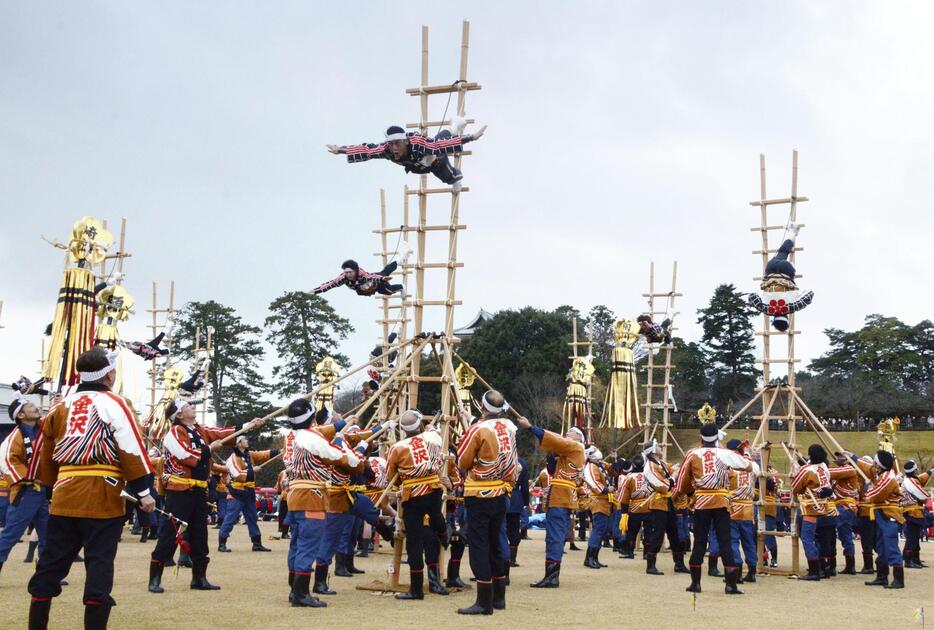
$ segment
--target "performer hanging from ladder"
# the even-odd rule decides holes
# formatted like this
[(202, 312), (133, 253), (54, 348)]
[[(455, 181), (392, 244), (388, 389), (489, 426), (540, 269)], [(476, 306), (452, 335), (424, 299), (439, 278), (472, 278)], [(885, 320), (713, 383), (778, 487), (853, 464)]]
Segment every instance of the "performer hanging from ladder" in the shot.
[(329, 153), (347, 155), (348, 162), (353, 163), (376, 159), (387, 159), (404, 167), (407, 173), (425, 174), (432, 173), (445, 184), (452, 185), (455, 193), (459, 193), (463, 176), (460, 170), (451, 165), (447, 155), (461, 153), (464, 144), (480, 139), (485, 133), (486, 125), (473, 134), (463, 134), (467, 121), (460, 117), (453, 117), (449, 129), (442, 130), (433, 138), (424, 136), (417, 132), (407, 132), (400, 126), (391, 126), (386, 130), (384, 142), (378, 144), (370, 143), (348, 146), (327, 145)]
[(788, 315), (804, 309), (811, 303), (814, 295), (812, 290), (800, 295), (795, 281), (796, 271), (794, 264), (789, 259), (794, 250), (795, 243), (800, 225), (789, 224), (786, 229), (784, 240), (777, 253), (766, 264), (763, 281), (760, 286), (763, 292), (762, 296), (753, 293), (748, 296), (748, 303), (757, 310), (772, 317), (772, 326), (781, 333), (789, 329)]

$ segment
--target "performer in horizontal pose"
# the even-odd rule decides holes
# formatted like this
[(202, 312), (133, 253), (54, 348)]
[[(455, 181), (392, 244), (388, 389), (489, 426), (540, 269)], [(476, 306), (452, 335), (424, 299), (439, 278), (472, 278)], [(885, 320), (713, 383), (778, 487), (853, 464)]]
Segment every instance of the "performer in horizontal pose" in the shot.
[(431, 173), (444, 183), (453, 186), (455, 194), (461, 190), (462, 173), (451, 165), (447, 155), (461, 153), (464, 144), (477, 140), (485, 134), (486, 126), (471, 135), (462, 135), (467, 123), (463, 118), (454, 117), (451, 122), (451, 129), (441, 130), (434, 139), (415, 132), (406, 133), (401, 126), (391, 126), (386, 130), (384, 142), (347, 146), (327, 145), (329, 153), (346, 155), (349, 163), (361, 162), (373, 159), (386, 159), (404, 167), (407, 173), (425, 174)]
[(362, 296), (370, 296), (376, 293), (383, 295), (390, 295), (403, 290), (404, 286), (400, 284), (390, 284), (391, 274), (396, 270), (398, 265), (396, 261), (391, 262), (378, 273), (371, 273), (361, 268), (355, 260), (350, 259), (342, 262), (342, 274), (312, 290), (315, 295), (323, 293), (340, 286), (345, 286)]

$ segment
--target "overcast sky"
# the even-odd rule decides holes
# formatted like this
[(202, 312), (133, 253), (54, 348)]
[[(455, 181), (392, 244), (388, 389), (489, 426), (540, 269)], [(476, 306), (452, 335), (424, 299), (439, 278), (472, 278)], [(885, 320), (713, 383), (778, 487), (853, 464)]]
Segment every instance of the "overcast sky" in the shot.
[[(466, 323), (480, 309), (604, 305), (631, 317), (643, 310), (651, 259), (666, 283), (672, 260), (679, 260), (680, 332), (690, 340), (700, 336), (695, 314), (720, 282), (755, 291), (758, 211), (747, 204), (759, 195), (758, 154), (767, 154), (769, 197), (788, 195), (792, 148), (800, 150), (799, 193), (812, 199), (800, 208), (800, 285), (817, 295), (799, 320), (798, 354), (806, 361), (826, 350), (825, 327), (854, 329), (869, 312), (897, 316), (912, 324), (932, 315), (930, 248), (934, 191), (934, 42), (930, 36), (934, 5), (921, 2), (436, 2), (0, 2), (0, 206), (3, 215), (0, 352), (4, 381), (35, 370), (41, 331), (52, 316), (63, 258), (38, 237), (66, 239), (72, 222), (84, 214), (129, 223), (126, 287), (138, 298), (137, 315), (122, 329), (125, 337), (142, 337), (153, 279), (165, 287), (174, 278), (178, 302), (214, 299), (234, 307), (250, 322), (261, 324), (269, 302), (285, 290), (308, 289), (337, 274), (341, 260), (354, 256), (367, 268), (376, 267), (379, 188), (386, 188), (392, 224), (400, 222), (402, 187), (418, 179), (385, 162), (350, 165), (325, 151), (324, 144), (378, 140), (387, 125), (416, 121), (419, 101), (403, 92), (419, 83), (420, 24), (431, 26), (431, 82), (456, 80), (461, 18), (472, 20), (469, 78), (484, 86), (468, 96), (468, 114), (490, 128), (463, 166), (470, 193), (463, 198), (458, 295), (464, 302), (457, 323)], [(376, 340), (377, 302), (339, 288), (326, 297), (358, 329), (344, 351), (360, 363)], [(445, 257), (446, 241), (436, 235), (428, 258)], [(431, 223), (445, 223), (447, 209), (432, 205)], [(430, 104), (432, 119), (442, 116), (444, 98)], [(440, 282), (430, 282), (426, 297), (441, 296)]]

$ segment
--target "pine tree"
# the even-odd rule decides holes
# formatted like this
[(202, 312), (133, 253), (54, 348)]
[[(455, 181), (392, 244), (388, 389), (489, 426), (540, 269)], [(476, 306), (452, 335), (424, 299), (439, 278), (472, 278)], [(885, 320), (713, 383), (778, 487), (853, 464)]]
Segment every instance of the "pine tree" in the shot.
[(703, 327), (702, 346), (708, 366), (713, 401), (716, 406), (728, 408), (730, 404), (745, 400), (753, 395), (759, 371), (755, 367), (754, 344), (754, 331), (751, 319), (758, 313), (746, 303), (744, 296), (731, 284), (721, 284), (715, 290), (707, 307), (698, 310), (699, 317), (698, 321)]

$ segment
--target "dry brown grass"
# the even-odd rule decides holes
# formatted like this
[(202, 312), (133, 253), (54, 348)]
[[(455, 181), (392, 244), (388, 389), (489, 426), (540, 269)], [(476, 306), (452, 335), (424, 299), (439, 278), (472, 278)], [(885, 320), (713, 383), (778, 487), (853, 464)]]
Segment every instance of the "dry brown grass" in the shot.
[[(695, 610), (685, 589), (687, 576), (672, 574), (670, 556), (660, 556), (659, 567), (667, 574), (661, 577), (646, 577), (642, 561), (620, 560), (606, 549), (600, 557), (610, 567), (597, 571), (582, 568), (583, 552), (569, 552), (565, 557), (560, 590), (531, 590), (527, 584), (543, 574), (544, 532), (532, 531), (533, 540), (523, 542), (508, 596), (508, 609), (485, 619), (456, 616), (455, 609), (473, 602), (473, 592), (428, 597), (422, 602), (399, 602), (390, 596), (359, 591), (354, 588), (384, 573), (391, 556), (380, 552), (356, 563), (368, 573), (354, 578), (331, 578), (338, 595), (328, 598), (328, 609), (292, 609), (288, 604), (285, 565), (286, 541), (267, 541), (274, 553), (251, 553), (245, 528), (239, 525), (231, 538), (232, 554), (213, 554), (208, 577), (224, 589), (210, 594), (188, 590), (189, 570), (165, 575), (166, 594), (153, 596), (146, 591), (148, 556), (153, 544), (141, 544), (127, 534), (119, 550), (114, 596), (118, 603), (111, 617), (111, 628), (167, 629), (178, 628), (294, 628), (311, 624), (331, 628), (427, 628), (443, 626), (466, 628), (545, 628), (593, 626), (691, 628), (875, 628), (916, 628), (911, 615), (919, 606), (934, 611), (934, 569), (907, 571), (907, 588), (899, 592), (863, 586), (864, 576), (841, 576), (817, 583), (805, 583), (781, 577), (760, 577), (758, 584), (744, 585), (745, 597), (725, 597), (721, 581), (705, 577)], [(26, 545), (18, 545), (0, 575), (0, 629), (24, 628), (29, 599), (24, 587), (32, 568), (22, 562)], [(53, 603), (51, 628), (81, 628), (84, 568), (77, 565), (62, 596)], [(922, 543), (922, 556), (934, 563), (934, 544)], [(780, 559), (789, 560), (785, 539), (781, 540)], [(265, 524), (264, 531), (271, 535), (273, 526)], [(210, 535), (216, 546), (216, 529)]]

